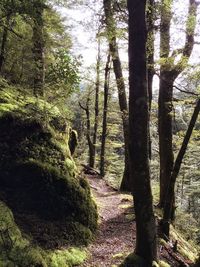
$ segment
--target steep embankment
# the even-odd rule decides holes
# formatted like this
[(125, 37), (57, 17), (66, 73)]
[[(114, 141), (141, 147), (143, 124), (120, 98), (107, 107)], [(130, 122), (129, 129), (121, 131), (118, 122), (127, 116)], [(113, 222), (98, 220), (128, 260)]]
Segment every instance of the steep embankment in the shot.
[(69, 149), (69, 130), (65, 119), (60, 113), (58, 109), (45, 101), (34, 98), (33, 96), (8, 85), (6, 81), (0, 80), (0, 87), (0, 170), (0, 206), (1, 210), (0, 225), (0, 266), (67, 266), (70, 262), (70, 255), (75, 254), (76, 262), (85, 257), (85, 253), (74, 251), (69, 252), (63, 251), (53, 251), (64, 246), (86, 244), (90, 241), (97, 226), (97, 215), (95, 203), (91, 199), (89, 186), (85, 180), (76, 176), (76, 168)]

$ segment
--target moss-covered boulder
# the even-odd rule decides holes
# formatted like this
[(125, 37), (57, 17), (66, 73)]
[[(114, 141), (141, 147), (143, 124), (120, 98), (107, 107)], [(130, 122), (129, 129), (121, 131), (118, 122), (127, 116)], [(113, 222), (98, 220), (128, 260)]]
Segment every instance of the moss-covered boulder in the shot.
[(58, 247), (70, 243), (76, 243), (87, 244), (90, 239), (97, 226), (97, 215), (96, 206), (91, 198), (89, 186), (86, 181), (76, 176), (76, 167), (71, 155), (68, 143), (69, 136), (68, 129), (65, 118), (59, 112), (57, 108), (42, 100), (36, 99), (30, 95), (25, 95), (15, 88), (11, 87), (0, 81), (0, 153), (1, 157), (0, 162), (0, 199), (3, 201), (11, 208), (17, 223), (24, 232), (31, 235), (34, 240), (40, 245), (47, 247)]

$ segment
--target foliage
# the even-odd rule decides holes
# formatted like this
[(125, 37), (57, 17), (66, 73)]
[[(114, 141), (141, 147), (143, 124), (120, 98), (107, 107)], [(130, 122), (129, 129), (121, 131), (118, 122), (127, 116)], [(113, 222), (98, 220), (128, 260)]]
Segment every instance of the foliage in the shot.
[[(29, 2), (20, 0), (18, 1), (7, 1), (0, 7), (0, 12), (2, 12), (3, 19), (0, 23), (0, 39), (2, 42), (2, 37), (5, 25), (6, 25), (6, 14), (11, 12), (11, 16), (8, 27), (8, 33), (6, 45), (2, 75), (14, 83), (21, 84), (31, 87), (33, 86), (33, 67), (34, 61), (32, 48), (33, 48), (33, 25), (36, 9), (34, 5), (37, 5), (45, 1), (33, 1)], [(45, 9), (44, 14), (44, 31), (45, 53), (45, 64), (47, 70), (53, 63), (55, 59), (54, 54), (56, 50), (63, 49), (69, 54), (69, 50), (71, 46), (71, 40), (69, 35), (66, 30), (66, 26), (64, 25), (63, 21), (58, 13), (55, 9), (48, 5)]]
[(47, 97), (51, 98), (51, 100), (58, 102), (58, 98), (59, 99), (64, 97), (66, 99), (71, 93), (76, 92), (79, 88), (80, 79), (78, 75), (78, 68), (80, 64), (77, 59), (73, 59), (71, 55), (67, 51), (63, 50), (57, 50), (59, 51), (55, 52), (53, 56), (54, 58), (53, 62), (49, 65), (46, 75)]

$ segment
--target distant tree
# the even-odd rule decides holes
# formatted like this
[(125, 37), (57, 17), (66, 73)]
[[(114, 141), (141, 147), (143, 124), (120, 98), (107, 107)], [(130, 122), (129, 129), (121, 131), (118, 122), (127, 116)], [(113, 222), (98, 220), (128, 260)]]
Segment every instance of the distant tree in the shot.
[(35, 0), (33, 3), (33, 12), (32, 16), (33, 20), (33, 38), (32, 36), (33, 44), (33, 49), (32, 47), (34, 62), (34, 94), (37, 96), (43, 96), (44, 94), (44, 82), (45, 76), (44, 55), (45, 44), (44, 39), (44, 10), (46, 6), (43, 0)]
[(169, 180), (169, 185), (167, 189), (166, 199), (164, 207), (164, 213), (162, 223), (162, 229), (164, 234), (168, 237), (169, 237), (170, 223), (171, 219), (171, 215), (173, 208), (175, 184), (180, 170), (183, 159), (184, 156), (194, 128), (196, 122), (200, 111), (200, 99), (198, 99), (197, 103), (192, 116), (187, 130), (182, 144), (175, 161), (171, 176)]
[(114, 7), (113, 9), (114, 1), (112, 0), (104, 0), (103, 3), (104, 4), (105, 22), (107, 30), (107, 37), (110, 49), (110, 51), (113, 63), (113, 68), (116, 80), (118, 92), (118, 96), (120, 109), (122, 117), (123, 129), (124, 138), (125, 154), (125, 163), (124, 172), (121, 185), (120, 188), (122, 191), (131, 191), (132, 185), (131, 179), (130, 178), (129, 174), (128, 147), (129, 140), (128, 133), (128, 107), (126, 94), (125, 85), (119, 53), (117, 39), (117, 27), (115, 22), (114, 13)]
[(129, 102), (129, 134), (130, 138), (129, 153), (130, 158), (129, 159), (130, 173), (133, 184), (133, 188), (134, 206), (136, 218), (136, 246), (135, 253), (144, 259), (147, 263), (143, 266), (152, 266), (152, 262), (157, 259), (156, 234), (156, 227), (153, 209), (151, 187), (150, 183), (149, 150), (149, 115), (147, 77), (146, 42), (146, 22), (145, 18), (146, 8), (146, 0), (141, 0), (134, 3), (130, 0), (128, 0), (129, 22)]
[(92, 141), (91, 134), (91, 123), (90, 106), (90, 93), (92, 92), (89, 92), (87, 96), (87, 97), (85, 105), (79, 102), (79, 105), (81, 109), (85, 111), (86, 117), (86, 135), (89, 151), (89, 162), (88, 162), (90, 167), (91, 167), (94, 161), (94, 145)]
[(100, 172), (101, 176), (104, 176), (105, 174), (105, 149), (107, 133), (107, 123), (108, 105), (109, 87), (110, 61), (110, 52), (107, 57), (107, 60), (105, 70), (104, 89), (104, 100), (103, 113), (102, 132), (101, 141), (101, 145), (100, 164)]
[(95, 114), (94, 123), (93, 140), (93, 148), (94, 146), (92, 158), (93, 159), (91, 162), (90, 167), (94, 168), (95, 164), (96, 156), (96, 148), (97, 138), (97, 134), (99, 123), (99, 100), (100, 82), (100, 73), (101, 55), (101, 43), (100, 38), (97, 33), (97, 35), (98, 41), (97, 39), (98, 45), (98, 49), (96, 65), (96, 75), (95, 92)]
[(8, 13), (6, 16), (5, 25), (3, 27), (3, 31), (1, 45), (0, 50), (1, 48), (0, 53), (0, 74), (2, 73), (2, 69), (5, 59), (5, 55), (6, 47), (8, 36), (9, 30), (9, 26), (11, 18), (11, 13)]

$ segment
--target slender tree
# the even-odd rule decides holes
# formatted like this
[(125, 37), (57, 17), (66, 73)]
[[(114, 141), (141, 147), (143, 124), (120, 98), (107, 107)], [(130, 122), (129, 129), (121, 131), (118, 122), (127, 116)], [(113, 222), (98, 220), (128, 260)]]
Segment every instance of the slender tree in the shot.
[(45, 46), (44, 41), (44, 25), (43, 14), (45, 6), (44, 2), (39, 0), (33, 2), (33, 12), (32, 16), (33, 20), (33, 34), (32, 38), (33, 42), (33, 49), (32, 47), (34, 62), (34, 94), (37, 96), (43, 96), (44, 94), (44, 81), (45, 77), (44, 58), (44, 50)]
[(124, 136), (125, 156), (125, 163), (124, 172), (120, 189), (123, 191), (131, 191), (132, 186), (132, 182), (129, 175), (128, 148), (129, 139), (128, 130), (128, 107), (126, 95), (125, 84), (121, 65), (121, 61), (119, 55), (117, 40), (117, 27), (114, 18), (113, 4), (114, 0), (104, 0), (103, 3), (104, 3), (105, 21), (106, 26), (107, 30), (107, 37), (109, 45), (111, 55), (113, 63), (113, 68), (116, 80), (118, 92), (118, 96), (120, 109), (122, 115), (123, 131)]
[(96, 156), (96, 149), (97, 133), (99, 122), (99, 98), (100, 80), (100, 69), (101, 57), (100, 42), (100, 38), (101, 37), (97, 36), (98, 40), (98, 50), (96, 66), (96, 76), (95, 93), (95, 119), (94, 124), (93, 141), (93, 154), (91, 158), (93, 159), (90, 163), (90, 167), (94, 168)]
[[(155, 37), (154, 35), (155, 11), (155, 1), (153, 0), (148, 0), (147, 3), (147, 13), (146, 17), (147, 23), (147, 64), (148, 88), (149, 108), (149, 115), (151, 114), (152, 94), (153, 82), (153, 78), (155, 73), (154, 66), (154, 41)], [(151, 137), (150, 128), (149, 131), (149, 158), (151, 159), (152, 152), (151, 151)]]
[(154, 39), (155, 41), (154, 31), (155, 25), (154, 27), (155, 19), (155, 1), (153, 0), (148, 0), (147, 3), (147, 34), (148, 32), (147, 39), (147, 62), (148, 80), (148, 88), (149, 106), (149, 110), (151, 110), (152, 95), (153, 79), (155, 73), (154, 66)]
[(186, 133), (180, 149), (176, 159), (170, 179), (169, 186), (167, 190), (166, 189), (167, 192), (166, 199), (164, 207), (164, 213), (162, 223), (162, 229), (164, 234), (168, 237), (169, 237), (169, 232), (171, 217), (171, 213), (173, 209), (173, 207), (174, 193), (176, 180), (178, 176), (181, 166), (183, 158), (187, 149), (188, 144), (194, 128), (196, 122), (200, 111), (200, 100), (199, 98), (196, 105), (192, 116)]
[(85, 111), (86, 117), (86, 136), (88, 144), (89, 152), (89, 166), (91, 167), (94, 161), (94, 156), (93, 158), (94, 152), (94, 145), (91, 138), (91, 127), (90, 110), (89, 106), (90, 100), (90, 94), (88, 94), (86, 102), (86, 104), (84, 107), (79, 101), (79, 106)]
[(149, 156), (149, 141), (148, 137), (149, 127), (149, 115), (147, 79), (146, 46), (146, 22), (145, 18), (146, 2), (145, 0), (135, 1), (134, 3), (130, 0), (128, 0), (129, 22), (129, 102), (129, 126), (130, 146), (129, 144), (130, 168), (131, 178), (133, 181), (133, 186), (134, 206), (136, 218), (136, 254), (146, 260), (145, 266), (152, 266), (152, 261), (157, 259), (156, 236), (156, 227), (153, 209), (151, 188), (150, 181)]
[(5, 24), (3, 28), (2, 41), (1, 40), (0, 55), (0, 75), (2, 72), (2, 70), (5, 59), (6, 46), (8, 37), (9, 27), (10, 22), (11, 18), (11, 13), (8, 13), (6, 16), (6, 20)]
[[(172, 16), (172, 0), (167, 1), (163, 0), (161, 2), (161, 11), (160, 34), (160, 57), (162, 62), (160, 69), (159, 102), (158, 122), (159, 140), (160, 169), (160, 207), (164, 207), (166, 196), (166, 189), (169, 185), (169, 181), (173, 168), (174, 159), (172, 145), (172, 131), (173, 91), (173, 86), (174, 82), (180, 73), (183, 71), (187, 64), (190, 56), (192, 52), (194, 43), (194, 33), (196, 24), (197, 8), (197, 2), (194, 0), (189, 0), (189, 4), (188, 15), (186, 25), (186, 35), (185, 44), (182, 49), (175, 50), (170, 54), (170, 28)], [(179, 59), (177, 63), (175, 60), (178, 55), (182, 57)], [(173, 218), (173, 211), (172, 216)]]
[(107, 119), (108, 103), (109, 87), (109, 83), (110, 65), (110, 52), (107, 57), (107, 60), (105, 70), (104, 88), (104, 100), (103, 115), (102, 132), (101, 143), (101, 147), (100, 164), (100, 172), (101, 176), (104, 176), (105, 174), (105, 150), (107, 131)]

